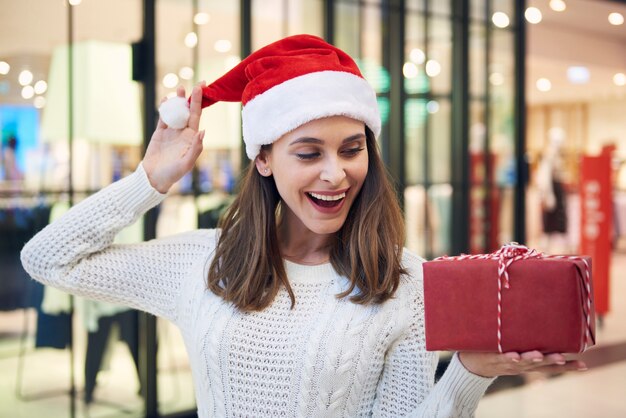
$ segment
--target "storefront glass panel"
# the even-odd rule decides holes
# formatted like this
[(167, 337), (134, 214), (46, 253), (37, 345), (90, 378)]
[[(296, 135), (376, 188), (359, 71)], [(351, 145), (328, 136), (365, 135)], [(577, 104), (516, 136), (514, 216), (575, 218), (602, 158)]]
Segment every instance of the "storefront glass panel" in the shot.
[[(24, 417), (43, 416), (70, 416), (70, 389), (73, 383), (76, 392), (75, 417), (124, 414), (135, 417), (143, 412), (143, 400), (139, 395), (137, 313), (120, 306), (74, 298), (31, 280), (20, 266), (19, 251), (29, 237), (67, 211), (68, 207), (134, 170), (139, 160), (143, 135), (139, 84), (132, 81), (131, 43), (141, 37), (141, 1), (83, 2), (70, 8), (65, 2), (44, 2), (28, 0), (5, 5), (0, 28), (0, 59), (10, 64), (10, 71), (0, 77), (0, 127), (2, 131), (2, 175), (0, 179), (0, 225), (1, 231), (0, 268), (2, 272), (0, 328), (2, 398), (0, 416)], [(120, 232), (117, 242), (139, 242), (143, 235), (141, 223)], [(19, 83), (18, 76), (27, 70), (33, 75)], [(67, 97), (73, 89), (71, 104)]]

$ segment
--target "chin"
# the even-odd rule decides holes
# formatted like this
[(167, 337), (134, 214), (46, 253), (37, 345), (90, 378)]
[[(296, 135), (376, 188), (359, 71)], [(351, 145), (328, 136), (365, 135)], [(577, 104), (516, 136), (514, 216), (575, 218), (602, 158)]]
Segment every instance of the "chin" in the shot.
[(319, 235), (324, 235), (333, 234), (339, 231), (343, 226), (346, 220), (339, 222), (332, 222), (327, 223), (321, 222), (314, 222), (310, 225), (307, 225), (308, 229), (312, 232)]

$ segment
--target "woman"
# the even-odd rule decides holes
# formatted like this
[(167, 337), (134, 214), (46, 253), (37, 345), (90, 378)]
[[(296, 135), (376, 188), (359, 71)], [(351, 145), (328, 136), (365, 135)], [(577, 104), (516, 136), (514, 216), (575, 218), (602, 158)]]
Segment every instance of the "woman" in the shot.
[[(21, 259), (34, 278), (73, 293), (127, 305), (169, 319), (182, 329), (194, 378), (199, 416), (388, 416), (455, 417), (472, 415), (480, 398), (495, 376), (539, 369), (562, 371), (583, 366), (557, 355), (542, 356), (540, 352), (499, 354), (463, 353), (454, 356), (444, 376), (434, 385), (437, 354), (425, 351), (421, 259), (401, 248), (404, 240), (401, 214), (374, 141), (381, 128), (375, 94), (349, 56), (318, 38), (302, 35), (284, 39), (257, 51), (213, 84), (196, 86), (191, 94), (188, 121), (183, 107), (180, 121), (166, 108), (155, 132), (138, 171), (76, 205), (65, 217), (47, 227), (24, 247)], [(171, 186), (192, 168), (201, 151), (204, 132), (198, 132), (201, 108), (222, 100), (242, 100), (244, 141), (251, 163), (234, 204), (225, 215), (220, 231), (200, 230), (136, 245), (111, 245), (115, 234), (162, 200)], [(179, 101), (184, 101), (185, 90), (178, 88)]]

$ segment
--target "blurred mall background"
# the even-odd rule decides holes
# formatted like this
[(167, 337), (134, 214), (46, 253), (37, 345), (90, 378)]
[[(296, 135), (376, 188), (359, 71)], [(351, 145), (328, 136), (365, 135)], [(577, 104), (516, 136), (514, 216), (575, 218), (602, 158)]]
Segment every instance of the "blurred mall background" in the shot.
[[(490, 252), (513, 240), (553, 254), (593, 253), (598, 303), (598, 345), (584, 355), (589, 371), (561, 376), (532, 375), (499, 380), (480, 404), (477, 417), (626, 417), (626, 287), (622, 273), (626, 267), (626, 33), (624, 1), (576, 0), (13, 0), (0, 0), (0, 417), (193, 417), (194, 401), (190, 371), (180, 334), (170, 324), (118, 307), (68, 297), (31, 281), (18, 263), (22, 243), (74, 203), (134, 170), (156, 122), (155, 108), (162, 97), (174, 94), (177, 84), (189, 88), (199, 80), (212, 81), (252, 51), (283, 36), (305, 32), (323, 37), (356, 57), (364, 75), (376, 90), (384, 124), (380, 142), (384, 159), (397, 184), (406, 215), (407, 246), (428, 259), (445, 254)], [(161, 206), (116, 238), (120, 242), (134, 242), (200, 227), (212, 227), (231, 198), (245, 161), (241, 145), (240, 104), (228, 103), (205, 109), (201, 125), (207, 131), (204, 150), (193, 173), (184, 178)]]

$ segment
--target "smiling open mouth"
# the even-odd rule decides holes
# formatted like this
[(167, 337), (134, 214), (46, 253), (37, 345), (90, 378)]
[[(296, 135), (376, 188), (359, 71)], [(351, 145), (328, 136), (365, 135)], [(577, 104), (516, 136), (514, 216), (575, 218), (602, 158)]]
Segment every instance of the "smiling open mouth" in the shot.
[(342, 203), (346, 196), (345, 192), (340, 194), (334, 195), (323, 195), (315, 193), (307, 192), (306, 194), (309, 199), (315, 204), (322, 207), (328, 208), (332, 208), (338, 206)]

